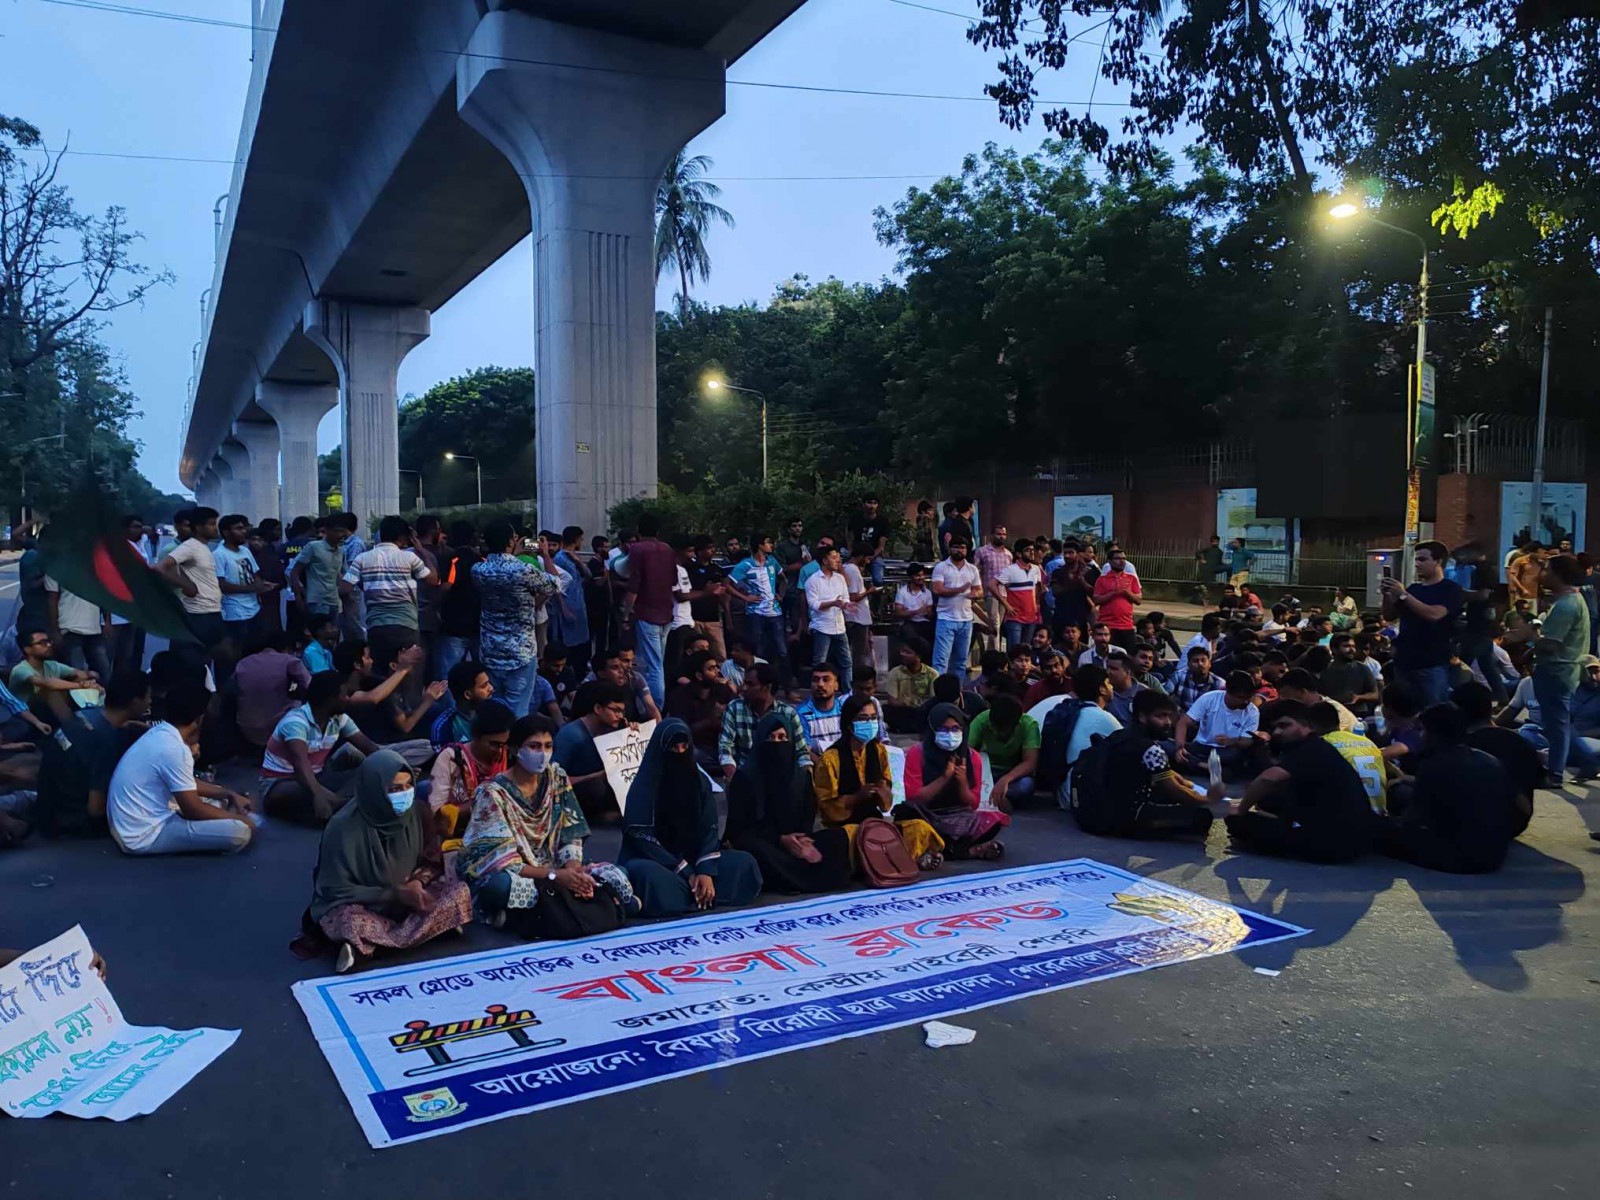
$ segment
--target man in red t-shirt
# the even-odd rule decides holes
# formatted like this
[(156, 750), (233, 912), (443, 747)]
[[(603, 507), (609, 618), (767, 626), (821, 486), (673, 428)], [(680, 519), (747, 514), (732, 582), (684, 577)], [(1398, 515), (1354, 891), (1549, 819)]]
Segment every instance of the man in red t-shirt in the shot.
[(678, 553), (659, 539), (659, 516), (648, 512), (640, 516), (637, 526), (639, 537), (630, 547), (627, 558), (627, 589), (632, 594), (636, 652), (639, 668), (659, 709), (665, 703), (665, 648), (675, 609), (673, 593), (678, 581)]
[(1107, 568), (1096, 581), (1094, 591), (1099, 620), (1108, 626), (1113, 644), (1130, 651), (1136, 642), (1133, 606), (1142, 603), (1142, 592), (1137, 576), (1126, 570), (1126, 556), (1121, 548), (1114, 545), (1109, 548)]
[(1015, 544), (1013, 561), (987, 582), (987, 589), (996, 597), (1003, 612), (1002, 629), (1008, 651), (1027, 645), (1040, 621), (1040, 595), (1043, 585), (1042, 572), (1036, 561), (1036, 552), (1032, 542), (1024, 539)]

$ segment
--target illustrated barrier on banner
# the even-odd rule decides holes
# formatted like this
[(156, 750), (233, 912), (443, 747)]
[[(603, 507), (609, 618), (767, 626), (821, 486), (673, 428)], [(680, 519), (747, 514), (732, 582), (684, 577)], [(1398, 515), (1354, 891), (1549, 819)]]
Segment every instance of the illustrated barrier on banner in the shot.
[(619, 809), (625, 811), (627, 796), (634, 778), (638, 771), (657, 724), (653, 720), (640, 725), (636, 731), (625, 724), (622, 728), (592, 739), (604, 765), (608, 781)]
[(372, 1146), (381, 1147), (679, 1076), (997, 1004), (1035, 994), (1302, 935), (1306, 930), (1086, 859), (932, 881), (887, 891), (857, 892), (625, 930), (578, 942), (543, 943), (294, 984), (294, 994)]
[(94, 953), (81, 927), (76, 926), (0, 970), (0, 1107), (15, 1117), (36, 1118), (59, 1112), (78, 1117), (120, 1121), (152, 1112), (235, 1042), (239, 1032), (205, 1028), (182, 1031), (128, 1025), (110, 991), (90, 965)]

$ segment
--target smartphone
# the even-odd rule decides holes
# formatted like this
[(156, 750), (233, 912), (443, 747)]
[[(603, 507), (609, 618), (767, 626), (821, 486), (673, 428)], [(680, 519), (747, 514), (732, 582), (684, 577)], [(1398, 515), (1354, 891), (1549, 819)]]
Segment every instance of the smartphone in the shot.
[(1392, 566), (1385, 564), (1382, 569), (1382, 576), (1384, 580), (1392, 580), (1393, 576)]

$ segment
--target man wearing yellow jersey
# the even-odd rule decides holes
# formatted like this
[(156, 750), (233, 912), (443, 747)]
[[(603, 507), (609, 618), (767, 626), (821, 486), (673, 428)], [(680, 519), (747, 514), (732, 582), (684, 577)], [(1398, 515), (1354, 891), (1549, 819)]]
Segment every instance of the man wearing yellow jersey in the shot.
[(1310, 721), (1313, 731), (1334, 747), (1357, 774), (1367, 795), (1374, 813), (1382, 814), (1387, 812), (1388, 771), (1392, 769), (1398, 778), (1398, 769), (1386, 764), (1380, 749), (1364, 736), (1341, 730), (1338, 710), (1332, 702), (1324, 701), (1310, 707)]

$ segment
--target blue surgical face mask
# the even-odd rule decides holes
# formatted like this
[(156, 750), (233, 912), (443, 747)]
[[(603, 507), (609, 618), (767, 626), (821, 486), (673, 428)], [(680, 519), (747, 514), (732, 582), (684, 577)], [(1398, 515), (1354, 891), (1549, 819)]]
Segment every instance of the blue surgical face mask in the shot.
[(388, 793), (388, 798), (396, 814), (403, 814), (409, 811), (413, 805), (415, 796), (415, 788), (407, 788), (403, 790)]
[(947, 751), (954, 751), (960, 747), (963, 735), (957, 730), (938, 730), (935, 735), (936, 744), (941, 748)]
[(548, 751), (534, 750), (528, 747), (521, 747), (517, 753), (517, 762), (525, 771), (535, 774), (542, 773), (547, 767), (550, 755)]
[(852, 732), (855, 739), (863, 743), (869, 742), (878, 736), (878, 726), (876, 721), (868, 720), (857, 720), (852, 723)]

